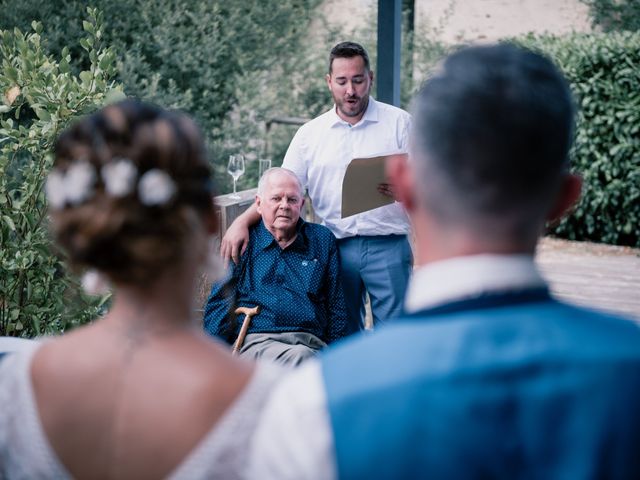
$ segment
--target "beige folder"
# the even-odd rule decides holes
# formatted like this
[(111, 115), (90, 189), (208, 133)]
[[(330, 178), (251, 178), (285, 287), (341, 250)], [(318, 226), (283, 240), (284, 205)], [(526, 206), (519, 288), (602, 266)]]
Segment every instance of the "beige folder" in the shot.
[(342, 186), (342, 205), (341, 216), (343, 218), (370, 210), (393, 203), (394, 199), (378, 192), (378, 184), (388, 182), (385, 171), (385, 163), (389, 155), (367, 158), (356, 158), (351, 161), (346, 170)]

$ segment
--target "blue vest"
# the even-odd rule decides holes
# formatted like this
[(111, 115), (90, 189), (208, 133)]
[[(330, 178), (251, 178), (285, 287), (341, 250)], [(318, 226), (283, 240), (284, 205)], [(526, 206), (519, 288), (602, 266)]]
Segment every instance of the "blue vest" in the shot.
[(373, 335), (345, 340), (323, 356), (321, 361), (334, 440), (339, 478), (356, 479), (440, 478), (445, 479), (493, 478), (561, 479), (640, 478), (640, 328), (633, 322), (552, 301), (545, 289), (491, 296), (455, 303), (403, 317), (383, 327)]

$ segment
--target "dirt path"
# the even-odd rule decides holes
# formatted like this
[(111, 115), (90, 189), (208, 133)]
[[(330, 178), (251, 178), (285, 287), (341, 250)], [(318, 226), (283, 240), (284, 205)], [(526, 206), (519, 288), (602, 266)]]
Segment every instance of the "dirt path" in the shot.
[[(529, 32), (562, 34), (574, 31), (590, 31), (590, 23), (587, 5), (579, 0), (416, 0), (416, 33), (425, 32), (427, 28), (435, 27), (440, 30), (439, 39), (449, 43), (458, 43), (462, 41), (494, 41), (500, 38), (524, 34)], [(341, 26), (343, 32), (348, 33), (359, 27), (372, 18), (372, 14), (377, 8), (378, 0), (324, 0), (321, 10), (331, 24)]]
[(501, 38), (525, 34), (529, 32), (563, 34), (575, 31), (586, 32), (591, 31), (588, 7), (579, 0), (416, 0), (417, 31), (427, 25), (434, 27), (441, 25), (440, 39), (450, 43), (485, 41), (495, 41)]

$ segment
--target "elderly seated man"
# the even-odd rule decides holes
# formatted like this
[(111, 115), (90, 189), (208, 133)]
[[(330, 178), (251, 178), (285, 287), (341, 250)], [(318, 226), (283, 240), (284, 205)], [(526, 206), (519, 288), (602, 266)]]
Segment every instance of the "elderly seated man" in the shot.
[(330, 343), (359, 330), (357, 319), (347, 319), (342, 283), (339, 276), (339, 260), (335, 238), (326, 227), (304, 221), (299, 215), (304, 202), (301, 184), (293, 172), (283, 168), (273, 168), (266, 171), (259, 183), (256, 204), (262, 220), (251, 229), (249, 243), (237, 264), (230, 263), (230, 273), (225, 281), (213, 285), (205, 310), (204, 326), (209, 333), (231, 343), (238, 335), (240, 327), (232, 312), (237, 307), (260, 307), (259, 313), (252, 318), (248, 332), (239, 354), (253, 358), (265, 358), (288, 364), (296, 365)]

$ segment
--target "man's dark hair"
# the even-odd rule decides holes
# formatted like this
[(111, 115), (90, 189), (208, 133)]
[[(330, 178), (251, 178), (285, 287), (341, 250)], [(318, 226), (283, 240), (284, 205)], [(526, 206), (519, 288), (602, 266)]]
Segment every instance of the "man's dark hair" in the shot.
[(370, 68), (370, 63), (368, 55), (363, 46), (357, 43), (348, 41), (346, 42), (342, 42), (333, 47), (330, 53), (329, 60), (329, 75), (332, 71), (333, 60), (337, 58), (352, 58), (360, 55), (363, 58), (365, 67), (368, 71)]
[(510, 44), (466, 48), (448, 57), (437, 73), (426, 82), (415, 98), (413, 144), (416, 151), (416, 167), (420, 178), (417, 182), (423, 202), (439, 219), (451, 222), (474, 222), (483, 229), (494, 220), (499, 227), (515, 235), (525, 234), (528, 228), (537, 228), (548, 209), (568, 163), (568, 154), (572, 141), (574, 121), (574, 107), (567, 82), (551, 61), (541, 55)]

